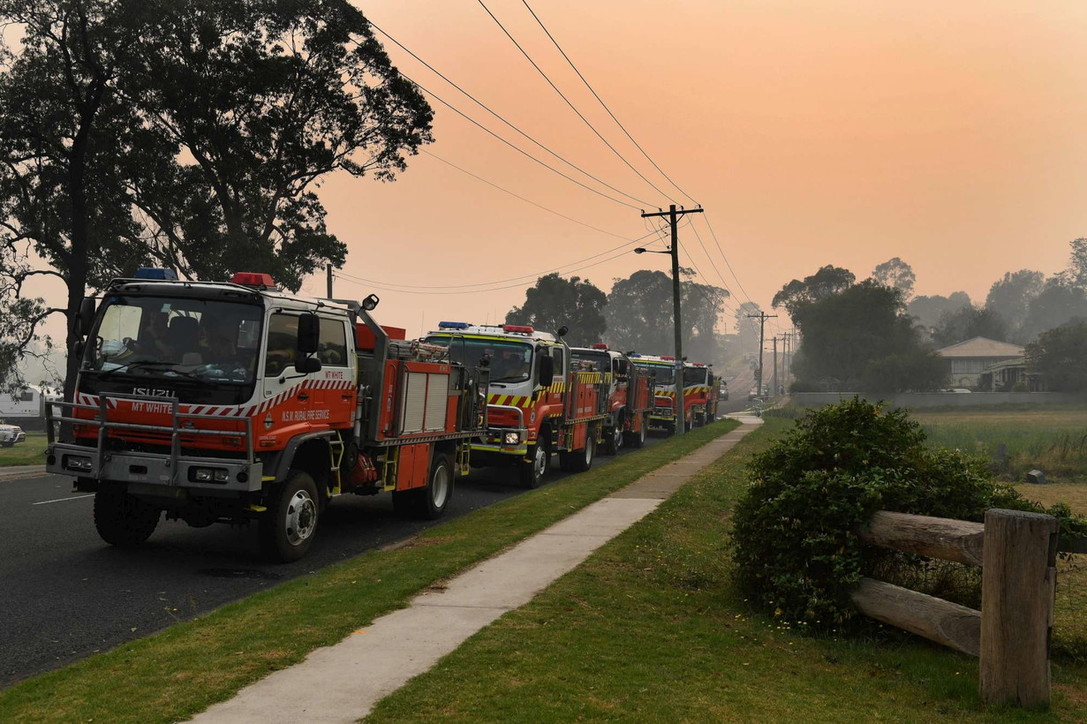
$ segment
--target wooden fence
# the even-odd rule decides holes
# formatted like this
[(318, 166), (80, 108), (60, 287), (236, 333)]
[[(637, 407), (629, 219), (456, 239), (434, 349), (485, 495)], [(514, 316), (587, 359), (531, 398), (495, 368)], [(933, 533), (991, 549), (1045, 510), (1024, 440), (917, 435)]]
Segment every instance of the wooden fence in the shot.
[(881, 581), (865, 578), (852, 596), (862, 614), (980, 658), (980, 696), (985, 703), (1010, 704), (1031, 708), (1048, 706), (1050, 699), (1050, 674), (1049, 651), (1055, 591), (1058, 521), (1053, 516), (994, 508), (986, 512), (985, 524), (881, 511), (858, 534), (868, 544), (982, 567), (982, 611), (976, 610)]

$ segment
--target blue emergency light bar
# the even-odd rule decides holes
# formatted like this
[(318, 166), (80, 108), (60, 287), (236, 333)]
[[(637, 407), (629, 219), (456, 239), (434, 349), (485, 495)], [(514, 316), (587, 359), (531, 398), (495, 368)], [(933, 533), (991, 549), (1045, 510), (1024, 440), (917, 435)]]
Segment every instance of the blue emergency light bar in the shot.
[(140, 279), (163, 280), (179, 280), (176, 274), (172, 269), (144, 267), (137, 270), (134, 278)]
[(439, 329), (468, 329), (471, 325), (466, 322), (444, 321), (441, 321), (438, 325)]

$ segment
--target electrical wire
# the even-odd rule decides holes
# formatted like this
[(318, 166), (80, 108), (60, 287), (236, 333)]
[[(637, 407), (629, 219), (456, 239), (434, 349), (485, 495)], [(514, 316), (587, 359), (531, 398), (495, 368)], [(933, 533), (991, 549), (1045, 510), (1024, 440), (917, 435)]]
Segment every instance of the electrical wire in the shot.
[(355, 281), (381, 285), (386, 288), (397, 287), (403, 287), (404, 291), (413, 290), (445, 290), (492, 291), (492, 289), (477, 289), (481, 287), (488, 287), (492, 285), (538, 278), (545, 275), (565, 270), (566, 272), (577, 271), (585, 267), (567, 270), (566, 267), (571, 267), (613, 252), (624, 250), (623, 253), (611, 258), (617, 258), (627, 253), (626, 248), (642, 241), (656, 232), (652, 232), (591, 256), (570, 262), (551, 269), (506, 279), (459, 285), (415, 285), (392, 283), (360, 277), (340, 272), (336, 273)]
[(573, 62), (526, 0), (521, 0), (525, 6), (544, 32), (552, 42), (563, 57), (603, 108), (631, 142), (663, 177), (682, 194), (693, 203), (698, 202), (672, 180), (672, 179), (648, 154), (623, 125)]
[(575, 179), (541, 160), (507, 140), (503, 138), (420, 84), (401, 72), (400, 75), (439, 102), (485, 132), (536, 163), (591, 192), (628, 208), (642, 210), (635, 206), (591, 187)]
[[(370, 287), (390, 292), (421, 295), (457, 295), (470, 293), (475, 294), (485, 292), (491, 292), (516, 288), (523, 288), (524, 280), (509, 285), (477, 290), (435, 291), (396, 289), (385, 285), (381, 282), (359, 278), (355, 278), (336, 272), (333, 277), (358, 285)], [(597, 266), (625, 256), (629, 252), (625, 250), (610, 257), (566, 271), (567, 273), (579, 271)]]
[(501, 186), (467, 170), (450, 161), (424, 149), (421, 152), (479, 181), (522, 201), (554, 215), (598, 232), (617, 238), (627, 238), (622, 235), (600, 228), (566, 215), (517, 194)]
[(551, 155), (587, 177), (623, 196), (646, 206), (651, 206), (650, 203), (621, 190), (583, 169), (559, 154), (499, 114), (474, 96), (381, 28), (370, 22), (372, 27), (413, 58), (484, 110), (520, 135)]
[(662, 190), (639, 171), (609, 142), (604, 137), (573, 104), (562, 92), (525, 50), (491, 11), (482, 0), (476, 0), (480, 5), (536, 70), (562, 99), (597, 137), (629, 168), (640, 178), (663, 197), (672, 200), (669, 194)]

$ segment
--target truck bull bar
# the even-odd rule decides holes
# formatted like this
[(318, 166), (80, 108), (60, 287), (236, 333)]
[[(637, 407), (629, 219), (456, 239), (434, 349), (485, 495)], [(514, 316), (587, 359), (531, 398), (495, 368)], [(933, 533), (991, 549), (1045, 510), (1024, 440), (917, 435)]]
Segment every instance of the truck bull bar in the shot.
[[(142, 490), (160, 488), (197, 488), (209, 491), (253, 492), (261, 490), (263, 467), (255, 457), (252, 417), (232, 417), (182, 412), (178, 399), (170, 397), (150, 397), (119, 393), (99, 394), (98, 405), (58, 401), (46, 403), (46, 424), (47, 434), (46, 469), (51, 473), (137, 484)], [(245, 458), (181, 455), (181, 436), (245, 437)], [(110, 430), (124, 430), (169, 436), (170, 454), (137, 451), (108, 450), (106, 445)], [(110, 421), (108, 411), (120, 401), (170, 407), (171, 422), (168, 426)], [(97, 428), (97, 439), (94, 447), (57, 441), (55, 423)], [(197, 420), (228, 421), (244, 425), (244, 431), (214, 430), (183, 426), (182, 422)], [(97, 413), (93, 418), (75, 417), (77, 409)], [(62, 415), (54, 415), (54, 407), (60, 408)]]
[[(525, 425), (524, 410), (520, 407), (508, 405), (488, 404), (487, 409), (488, 425), (484, 432), (480, 443), (472, 446), (473, 450), (496, 452), (507, 454), (526, 455), (528, 446), (528, 432)], [(514, 411), (517, 421), (516, 427), (499, 427), (490, 425), (492, 411)], [(514, 444), (506, 444), (505, 439), (505, 433), (518, 431), (518, 442)]]

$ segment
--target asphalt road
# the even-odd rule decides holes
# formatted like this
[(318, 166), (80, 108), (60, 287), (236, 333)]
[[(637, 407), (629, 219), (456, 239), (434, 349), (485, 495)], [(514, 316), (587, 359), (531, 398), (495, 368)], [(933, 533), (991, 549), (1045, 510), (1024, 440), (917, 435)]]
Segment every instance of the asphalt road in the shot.
[[(402, 540), (435, 523), (406, 520), (393, 514), (390, 495), (338, 497), (327, 509), (314, 546), (305, 559), (291, 564), (269, 564), (260, 557), (255, 525), (242, 529), (219, 524), (197, 530), (177, 521), (163, 521), (147, 543), (137, 549), (125, 550), (110, 547), (97, 536), (92, 519), (93, 495), (71, 492), (71, 478), (41, 474), (33, 477), (0, 479), (5, 511), (0, 530), (0, 608), (5, 620), (0, 630), (0, 688), (192, 618), (280, 582), (300, 577), (357, 555)], [(443, 520), (448, 520), (524, 492), (509, 482), (511, 469), (486, 469), (460, 480)], [(566, 475), (555, 471), (547, 479), (550, 484)], [(606, 465), (612, 458), (600, 456), (593, 466)]]

